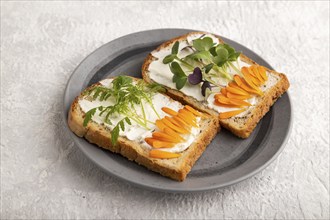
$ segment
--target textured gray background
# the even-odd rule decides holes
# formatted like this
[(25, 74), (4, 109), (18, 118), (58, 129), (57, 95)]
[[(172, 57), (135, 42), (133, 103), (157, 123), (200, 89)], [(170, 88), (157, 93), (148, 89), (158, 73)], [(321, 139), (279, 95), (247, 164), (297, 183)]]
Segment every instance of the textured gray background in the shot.
[[(127, 218), (228, 218), (329, 219), (329, 2), (310, 3), (306, 2), (251, 2), (247, 3), (239, 2), (157, 2), (83, 2), (1, 2), (1, 218)], [(103, 44), (116, 38), (133, 32), (157, 28), (187, 28), (204, 30), (216, 33), (239, 42), (258, 53), (278, 71), (286, 73), (291, 83), (290, 93), (294, 110), (294, 122), (291, 136), (285, 149), (275, 162), (254, 177), (233, 186), (208, 192), (192, 194), (170, 194), (153, 192), (134, 187), (109, 176), (94, 165), (78, 150), (63, 129), (62, 114), (62, 97), (66, 83), (72, 72), (84, 57)]]

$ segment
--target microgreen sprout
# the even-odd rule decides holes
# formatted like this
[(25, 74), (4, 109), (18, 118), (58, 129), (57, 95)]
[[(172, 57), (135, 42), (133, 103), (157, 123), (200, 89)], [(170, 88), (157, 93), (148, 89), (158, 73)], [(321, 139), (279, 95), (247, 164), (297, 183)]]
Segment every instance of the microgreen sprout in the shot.
[(228, 71), (229, 68), (233, 69), (237, 74), (241, 75), (240, 70), (232, 62), (237, 62), (238, 57), (240, 56), (240, 52), (238, 52), (232, 47), (227, 44), (218, 44), (214, 43), (212, 38), (203, 36), (192, 41), (192, 45), (187, 46), (181, 49), (182, 50), (189, 48), (193, 52), (182, 58), (178, 57), (180, 43), (177, 40), (172, 47), (171, 54), (167, 55), (163, 60), (163, 64), (169, 64), (173, 76), (172, 81), (176, 84), (176, 88), (180, 90), (184, 87), (187, 82), (192, 85), (197, 85), (202, 83), (201, 90), (202, 95), (205, 96), (206, 87), (211, 90), (211, 84), (218, 87), (222, 87), (218, 82), (220, 78), (228, 81), (232, 80), (232, 76)]
[[(100, 116), (104, 115), (104, 122), (108, 124), (112, 125), (111, 116), (116, 117), (119, 115), (124, 116), (114, 127), (111, 132), (111, 139), (113, 146), (117, 142), (120, 130), (125, 131), (125, 123), (131, 124), (131, 120), (135, 122), (146, 129), (150, 129), (148, 124), (155, 124), (147, 119), (145, 108), (146, 104), (150, 105), (155, 115), (160, 118), (159, 114), (156, 110), (152, 102), (152, 98), (155, 93), (164, 90), (159, 84), (147, 84), (141, 80), (134, 82), (132, 78), (127, 76), (119, 76), (111, 82), (112, 86), (109, 88), (99, 85), (91, 88), (86, 94), (87, 95), (94, 100), (97, 99), (104, 101), (111, 98), (115, 104), (110, 106), (101, 106), (91, 109), (85, 113), (85, 118), (83, 124), (86, 127), (88, 123), (97, 112)], [(137, 105), (141, 107), (142, 114), (138, 114), (136, 110)]]
[(187, 68), (191, 70), (195, 69), (194, 68), (194, 67), (183, 59), (180, 59), (177, 55), (179, 51), (179, 43), (180, 42), (176, 41), (173, 46), (171, 52), (172, 53), (168, 55), (163, 59), (163, 63), (166, 64), (168, 64), (174, 61), (175, 59), (178, 63), (179, 62)]

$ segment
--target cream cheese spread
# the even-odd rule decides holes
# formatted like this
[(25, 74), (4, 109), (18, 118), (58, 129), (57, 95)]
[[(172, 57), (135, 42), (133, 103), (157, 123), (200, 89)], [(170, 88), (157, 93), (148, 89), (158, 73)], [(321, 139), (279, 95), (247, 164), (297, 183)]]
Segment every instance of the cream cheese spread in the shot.
[[(149, 149), (153, 148), (145, 142), (144, 138), (152, 136), (152, 132), (158, 129), (153, 123), (147, 123), (148, 129), (143, 127), (131, 119), (131, 125), (125, 123), (125, 131), (120, 131), (119, 135), (125, 137), (130, 140), (139, 142), (142, 146)], [(157, 93), (152, 98), (152, 102), (161, 119), (167, 115), (160, 109), (165, 106), (172, 109), (176, 111), (184, 107), (181, 103), (172, 100), (167, 96)], [(191, 133), (182, 137), (187, 141), (180, 143), (176, 144), (173, 148), (165, 148), (161, 150), (165, 151), (178, 153), (186, 150), (194, 141), (200, 132), (200, 128), (192, 128)], [(87, 112), (92, 109), (101, 106), (110, 106), (116, 103), (110, 98), (105, 101), (95, 100), (80, 99), (79, 104), (83, 112)], [(95, 123), (102, 124), (111, 129), (113, 129), (116, 124), (126, 116), (120, 115), (110, 117), (112, 124), (105, 123), (105, 114), (101, 116), (99, 115), (100, 111), (98, 109), (92, 118)], [(151, 106), (147, 103), (143, 103), (145, 113), (148, 121), (154, 122), (159, 119), (153, 110)], [(103, 86), (107, 87), (111, 87), (112, 79), (105, 79), (100, 82)], [(142, 116), (142, 110), (141, 106), (135, 106), (135, 110), (137, 114)]]

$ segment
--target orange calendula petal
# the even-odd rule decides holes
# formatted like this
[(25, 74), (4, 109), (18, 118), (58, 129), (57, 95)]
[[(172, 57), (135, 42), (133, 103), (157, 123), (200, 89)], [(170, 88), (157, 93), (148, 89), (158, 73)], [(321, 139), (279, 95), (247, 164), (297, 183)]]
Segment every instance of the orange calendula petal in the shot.
[(242, 68), (242, 74), (243, 72), (245, 82), (254, 90), (257, 91), (257, 92), (262, 94), (261, 90), (252, 82), (251, 77), (250, 77), (248, 72), (247, 71), (245, 67)]
[[(257, 89), (258, 87), (258, 83), (259, 83), (257, 79), (253, 76), (250, 74), (250, 70), (251, 72), (250, 68), (246, 68), (246, 71), (242, 72), (244, 77), (244, 80), (245, 78), (248, 83), (248, 81), (251, 82)], [(249, 84), (251, 87), (250, 83)]]
[(199, 127), (198, 126), (196, 123), (196, 118), (193, 114), (186, 110), (182, 109), (180, 109), (179, 112), (178, 117), (179, 117), (185, 121), (186, 122), (195, 127)]
[(186, 134), (190, 133), (189, 131), (181, 127), (179, 127), (173, 124), (168, 120), (165, 118), (163, 118), (162, 121), (166, 126), (174, 130), (175, 131), (176, 131), (182, 134)]
[(249, 86), (245, 80), (246, 79), (241, 78), (242, 82), (242, 85), (241, 83), (240, 87), (249, 93), (252, 94), (261, 95), (259, 96), (263, 95), (262, 91), (260, 89), (256, 90)]
[(248, 84), (250, 86), (255, 89), (257, 89), (256, 85), (254, 84), (251, 78), (252, 77), (249, 73), (248, 67), (242, 67), (241, 71), (244, 77), (244, 78)]
[(228, 98), (232, 99), (236, 99), (245, 100), (251, 98), (251, 96), (247, 95), (239, 95), (228, 92), (227, 95)]
[(153, 144), (153, 148), (171, 148), (175, 146), (176, 144), (176, 143), (161, 141), (156, 140)]
[(171, 136), (172, 136), (177, 139), (181, 141), (185, 141), (185, 139), (183, 138), (177, 133), (171, 129), (167, 127), (164, 129), (164, 131), (165, 133)]
[(168, 114), (172, 116), (174, 116), (178, 114), (177, 112), (167, 107), (163, 107), (161, 108), (162, 110), (163, 111)]
[(227, 93), (227, 92), (226, 88), (221, 88), (221, 92), (220, 90), (221, 94), (223, 94), (225, 97)]
[(261, 86), (262, 82), (261, 84), (261, 80), (260, 82), (258, 78), (253, 76), (250, 74), (251, 79), (254, 84), (258, 87)]
[(248, 96), (249, 94), (249, 93), (241, 89), (236, 87), (229, 86), (226, 88), (227, 92), (233, 93), (239, 95)]
[(168, 120), (173, 124), (179, 127), (181, 126), (180, 123), (179, 123), (172, 118), (167, 116), (164, 117)]
[(259, 69), (257, 65), (253, 65), (252, 67), (251, 65), (251, 68), (256, 77), (259, 81), (260, 82), (259, 85), (260, 87), (263, 83), (264, 84), (265, 81), (262, 77), (259, 71)]
[(223, 104), (226, 105), (231, 103), (229, 101), (225, 101), (222, 99), (215, 99), (215, 103)]
[(197, 116), (201, 116), (204, 115), (200, 112), (196, 110), (190, 106), (189, 105), (185, 105), (184, 108), (185, 109), (192, 113), (193, 115)]
[(175, 116), (172, 118), (180, 124), (180, 127), (188, 127), (190, 131), (191, 125), (183, 120), (179, 117), (177, 116), (179, 115)]
[(153, 138), (145, 138), (145, 141), (154, 148), (170, 148), (174, 147), (176, 143), (161, 141), (157, 139)]
[(188, 117), (192, 120), (196, 120), (196, 118), (192, 112), (191, 114), (191, 112), (184, 109), (180, 109), (179, 112), (179, 113), (187, 115), (187, 117)]
[(230, 103), (226, 103), (226, 104), (219, 102), (220, 101), (216, 99), (215, 101), (214, 99), (214, 104), (221, 107), (232, 108), (243, 108), (243, 106), (239, 105), (235, 105)]
[(226, 119), (234, 116), (240, 114), (240, 113), (245, 111), (247, 109), (239, 109), (241, 110), (237, 110), (225, 112), (219, 114), (219, 118), (222, 119)]
[(258, 77), (255, 75), (254, 69), (254, 65), (251, 65), (251, 66), (247, 68), (249, 74), (254, 77)]
[[(234, 80), (233, 82), (229, 82), (227, 88), (230, 87), (240, 90), (248, 95), (249, 93), (243, 89), (239, 86), (238, 85)], [(240, 79), (243, 80), (243, 78)]]
[(236, 105), (247, 106), (251, 106), (251, 104), (242, 100), (236, 99), (230, 99), (230, 104)]
[(180, 109), (179, 112), (178, 117), (181, 113), (181, 115), (184, 115), (190, 119), (191, 121), (196, 122), (196, 116), (194, 115), (190, 112), (184, 109)]
[(232, 108), (241, 108), (244, 106), (239, 105), (227, 104), (223, 104), (219, 102), (216, 100), (215, 99), (214, 104), (221, 107)]
[(264, 80), (265, 81), (269, 80), (268, 79), (267, 74), (266, 76), (266, 71), (265, 67), (261, 66), (258, 66), (258, 70), (261, 76)]
[(180, 139), (175, 137), (162, 132), (153, 132), (152, 135), (153, 138), (161, 141), (169, 142), (174, 143), (178, 143), (182, 141)]
[(148, 137), (144, 139), (146, 142), (147, 143), (152, 146), (153, 146), (153, 143), (158, 140), (155, 139), (150, 137)]
[(227, 97), (221, 93), (219, 93), (214, 95), (214, 99), (218, 99), (220, 97)]
[(243, 82), (242, 81), (240, 76), (238, 75), (234, 75), (234, 80), (238, 86), (241, 86)]
[(240, 88), (236, 82), (234, 81), (230, 81), (232, 82), (229, 82), (226, 88), (231, 87), (236, 88)]
[(262, 77), (260, 80), (259, 77), (260, 77), (259, 74), (258, 70), (257, 65), (253, 65), (249, 67), (248, 70), (249, 74), (255, 79), (258, 84), (262, 83), (263, 81)]
[(233, 105), (228, 102), (225, 103), (218, 99), (216, 99), (215, 101), (214, 99), (214, 104), (219, 105), (217, 106), (222, 106)]
[(261, 83), (258, 78), (256, 73), (252, 72), (255, 70), (253, 70), (253, 66), (250, 66), (248, 69), (249, 75), (252, 82), (258, 87), (262, 84)]
[(181, 113), (177, 115), (179, 116), (177, 117), (179, 117), (187, 123), (192, 126), (197, 127), (198, 127), (198, 125), (186, 115)]
[(156, 125), (159, 129), (163, 131), (166, 127), (166, 125), (160, 120), (156, 120)]
[(216, 98), (217, 101), (223, 104), (229, 104), (229, 101), (230, 99), (226, 97), (221, 94), (222, 95), (218, 95)]
[(168, 152), (159, 150), (152, 150), (149, 152), (149, 156), (153, 158), (163, 159), (167, 159), (176, 158), (181, 156), (181, 154)]

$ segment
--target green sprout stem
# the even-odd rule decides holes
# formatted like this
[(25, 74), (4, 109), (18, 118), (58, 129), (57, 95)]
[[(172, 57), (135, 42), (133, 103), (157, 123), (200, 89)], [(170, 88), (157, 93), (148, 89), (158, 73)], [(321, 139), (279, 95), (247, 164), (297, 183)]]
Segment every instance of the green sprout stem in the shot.
[[(233, 62), (229, 62), (229, 64), (236, 72), (238, 74), (241, 76), (243, 76), (243, 75), (239, 69), (233, 64), (231, 63)], [(237, 63), (238, 65), (238, 62)]]
[(194, 67), (190, 64), (182, 59), (180, 59), (180, 58), (176, 56), (174, 59), (180, 62), (190, 70), (194, 70)]
[(144, 102), (139, 103), (141, 104), (142, 113), (144, 122), (145, 122), (146, 125), (147, 121), (147, 120), (144, 108), (143, 103)]
[(153, 104), (151, 104), (151, 106), (153, 110), (156, 114), (159, 120), (161, 118), (157, 111), (156, 110)]
[(150, 129), (147, 125), (147, 123), (143, 123), (141, 120), (141, 118), (137, 115), (129, 114), (124, 115), (126, 116), (134, 121), (141, 126), (148, 130)]
[[(230, 80), (232, 80), (232, 78), (229, 73), (224, 70), (224, 69), (217, 66), (214, 66), (214, 67), (216, 71), (217, 72), (221, 74), (222, 76), (222, 77), (226, 78)], [(220, 75), (219, 77), (221, 77)]]
[(221, 87), (223, 86), (214, 81), (211, 77), (207, 76), (204, 76), (204, 79), (219, 87)]
[(158, 118), (159, 120), (161, 118), (159, 114), (156, 110), (153, 104), (151, 99), (150, 98), (146, 98), (146, 100), (149, 104), (154, 112)]
[(242, 69), (240, 67), (240, 65), (237, 58), (236, 63), (238, 67), (238, 69)]

